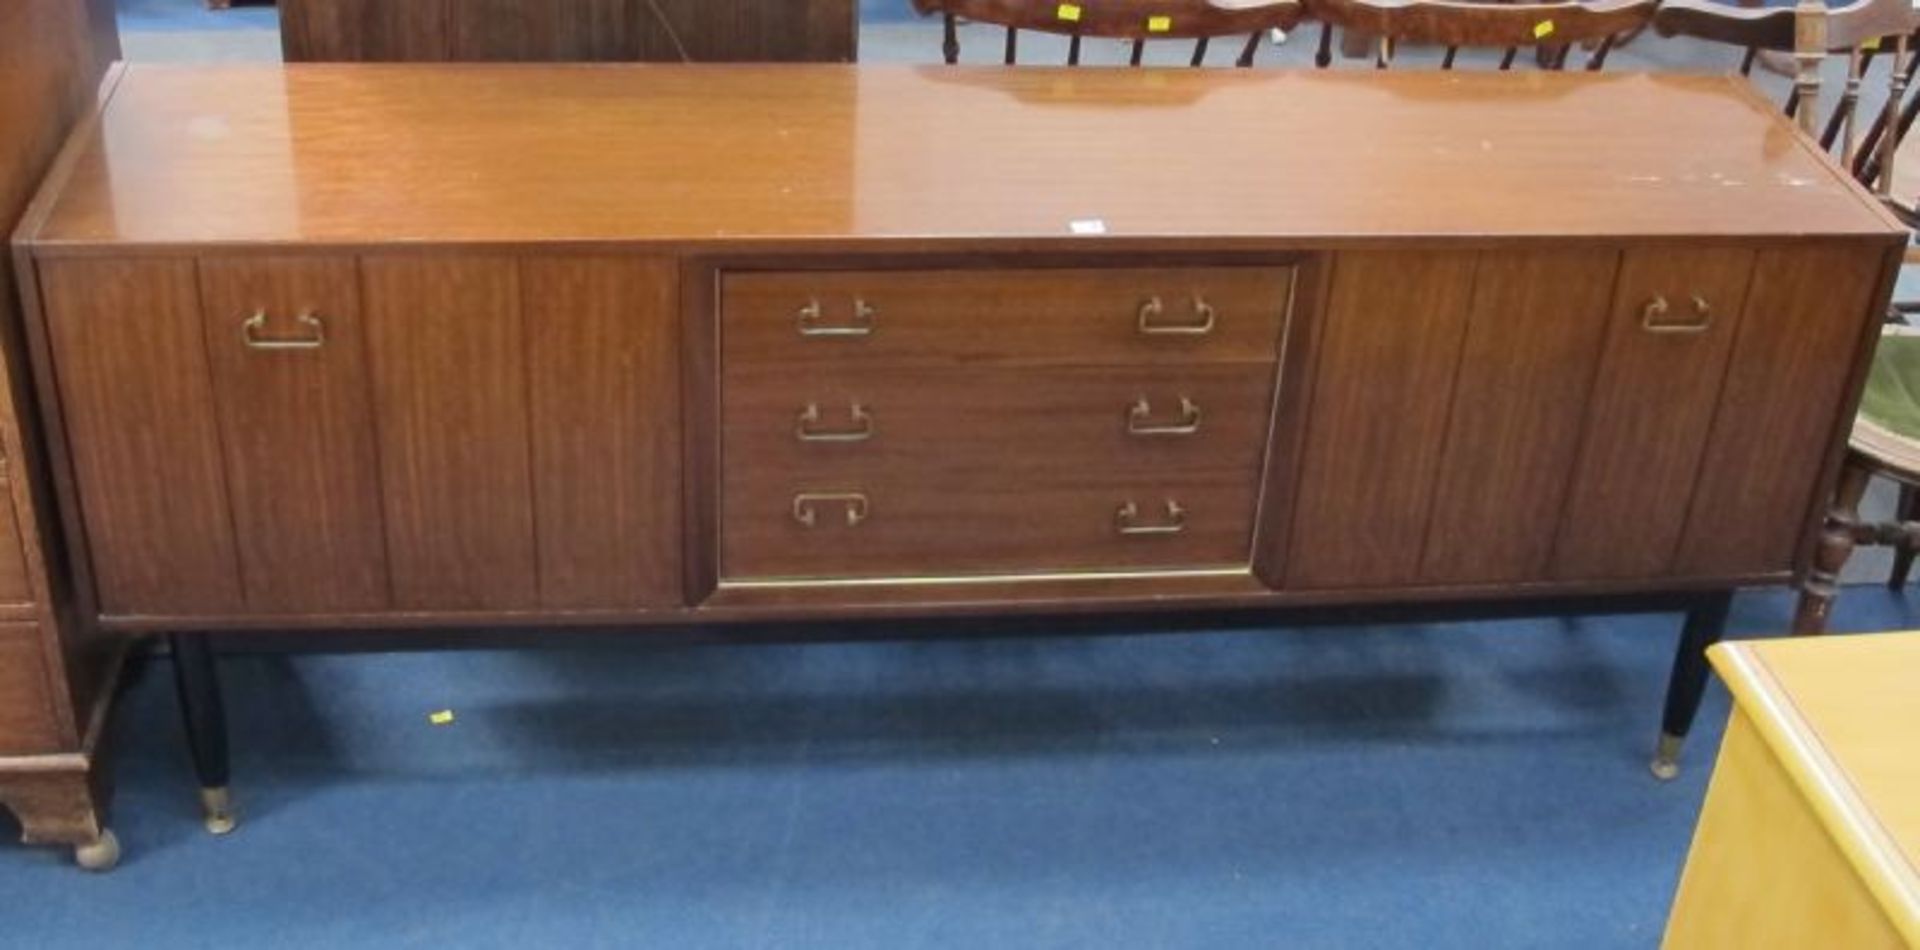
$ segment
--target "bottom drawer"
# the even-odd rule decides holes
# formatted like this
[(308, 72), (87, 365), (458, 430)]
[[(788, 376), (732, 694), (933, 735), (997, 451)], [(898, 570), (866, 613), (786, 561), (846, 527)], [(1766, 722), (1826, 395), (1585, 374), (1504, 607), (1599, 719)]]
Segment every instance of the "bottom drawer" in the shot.
[(45, 753), (58, 750), (60, 742), (59, 727), (53, 716), (53, 702), (42, 656), (38, 625), (30, 623), (0, 623), (0, 755)]
[(730, 523), (723, 576), (731, 580), (936, 577), (962, 575), (1217, 568), (1248, 565), (1256, 488), (1247, 480), (1207, 480), (1175, 477), (1157, 481), (1104, 479), (1095, 471), (1062, 471), (1052, 475), (986, 483), (882, 474), (854, 481), (799, 481), (792, 492), (764, 492), (738, 499), (728, 513)]

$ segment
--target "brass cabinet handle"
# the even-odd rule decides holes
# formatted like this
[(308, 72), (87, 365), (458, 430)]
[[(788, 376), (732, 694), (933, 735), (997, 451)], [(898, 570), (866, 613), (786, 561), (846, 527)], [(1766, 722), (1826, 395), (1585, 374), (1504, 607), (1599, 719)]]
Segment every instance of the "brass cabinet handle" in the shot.
[(1690, 323), (1676, 323), (1662, 322), (1671, 309), (1665, 295), (1656, 295), (1643, 307), (1642, 324), (1644, 331), (1660, 334), (1698, 334), (1706, 332), (1712, 325), (1713, 315), (1711, 304), (1700, 295), (1694, 294), (1689, 298), (1696, 320)]
[(796, 438), (804, 442), (862, 442), (874, 436), (874, 421), (870, 412), (860, 403), (852, 403), (850, 410), (853, 427), (846, 429), (820, 429), (822, 414), (818, 403), (809, 403), (798, 415), (795, 427)]
[(810, 529), (816, 527), (818, 520), (817, 506), (835, 504), (841, 504), (845, 513), (845, 524), (849, 527), (855, 527), (867, 520), (870, 510), (869, 498), (863, 493), (855, 492), (803, 493), (795, 494), (792, 504), (792, 515), (797, 522)]
[(878, 311), (862, 299), (856, 298), (853, 303), (853, 318), (851, 323), (844, 325), (821, 325), (822, 307), (818, 299), (813, 299), (797, 313), (798, 332), (804, 337), (862, 337), (870, 335), (874, 329), (874, 321)]
[(1138, 397), (1129, 410), (1126, 427), (1130, 435), (1145, 437), (1168, 436), (1183, 436), (1195, 434), (1199, 430), (1201, 421), (1201, 410), (1191, 399), (1183, 395), (1180, 399), (1181, 413), (1179, 422), (1155, 424), (1151, 421), (1153, 412), (1150, 402), (1145, 396)]
[(1217, 315), (1213, 307), (1197, 294), (1192, 300), (1192, 310), (1197, 322), (1183, 323), (1162, 322), (1166, 309), (1160, 297), (1152, 296), (1140, 305), (1138, 312), (1138, 331), (1145, 335), (1169, 335), (1196, 336), (1210, 334), (1216, 325)]
[(1170, 535), (1184, 532), (1186, 511), (1176, 500), (1167, 499), (1165, 503), (1166, 521), (1155, 524), (1140, 524), (1140, 512), (1135, 502), (1129, 501), (1116, 510), (1115, 525), (1118, 534), (1129, 536)]
[(262, 333), (267, 321), (267, 311), (261, 308), (244, 321), (242, 327), (243, 341), (248, 348), (259, 350), (281, 351), (318, 349), (325, 343), (325, 328), (321, 316), (311, 311), (305, 311), (295, 317), (296, 321), (308, 329), (309, 333), (306, 337), (286, 338), (265, 337)]

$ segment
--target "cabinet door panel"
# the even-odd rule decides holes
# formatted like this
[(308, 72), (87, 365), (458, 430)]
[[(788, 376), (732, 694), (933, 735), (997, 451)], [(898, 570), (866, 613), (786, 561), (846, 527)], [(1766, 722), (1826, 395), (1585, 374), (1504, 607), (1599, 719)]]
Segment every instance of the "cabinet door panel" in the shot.
[(509, 609), (535, 606), (538, 600), (530, 473), (526, 371), (516, 263), (512, 258), (433, 255), (364, 259), (361, 266), (377, 415), (387, 543), (396, 607), (421, 609)]
[(149, 259), (133, 261), (49, 260), (41, 270), (47, 322), (69, 444), (103, 612), (110, 614), (219, 613), (238, 609), (242, 599), (215, 412), (209, 377), (194, 262), (186, 259)]
[(1472, 309), (1447, 429), (1447, 440), (1424, 546), (1421, 580), (1436, 584), (1532, 580), (1545, 574), (1558, 518), (1575, 461), (1581, 423), (1599, 357), (1618, 260), (1617, 251), (1581, 250), (1531, 253), (1484, 253), (1475, 277)]
[(1588, 408), (1583, 445), (1555, 548), (1553, 576), (1569, 580), (1657, 576), (1672, 567), (1743, 310), (1755, 252), (1741, 249), (1639, 248), (1625, 253), (1608, 328), (1606, 348)]
[(49, 694), (53, 684), (46, 674), (40, 629), (32, 623), (0, 623), (0, 756), (53, 752), (61, 746), (63, 737), (54, 707), (57, 698)]
[(1869, 247), (1839, 247), (1769, 251), (1761, 254), (1677, 563), (1678, 572), (1693, 575), (1723, 575), (1787, 570), (1808, 523), (1808, 509), (1839, 411), (1854, 354), (1868, 323), (1880, 316), (1868, 312), (1882, 262), (1879, 250)]
[(526, 261), (522, 273), (532, 389), (533, 444), (542, 604), (553, 608), (668, 605), (680, 602), (679, 358), (676, 268), (661, 259), (558, 258)]
[(446, 60), (449, 54), (447, 33), (450, 10), (456, 0), (279, 0), (284, 58), (290, 62), (317, 61), (417, 62)]
[(200, 273), (206, 344), (213, 377), (245, 595), (249, 610), (275, 612), (376, 609), (386, 605), (389, 594), (378, 490), (378, 469), (355, 263), (351, 258), (248, 258), (201, 261)]
[(1426, 523), (1447, 422), (1447, 401), (1461, 353), (1475, 268), (1474, 253), (1367, 253), (1343, 253), (1337, 260), (1323, 327), (1286, 572), (1289, 585), (1304, 587), (1374, 586), (1415, 581), (1420, 567), (1420, 530)]

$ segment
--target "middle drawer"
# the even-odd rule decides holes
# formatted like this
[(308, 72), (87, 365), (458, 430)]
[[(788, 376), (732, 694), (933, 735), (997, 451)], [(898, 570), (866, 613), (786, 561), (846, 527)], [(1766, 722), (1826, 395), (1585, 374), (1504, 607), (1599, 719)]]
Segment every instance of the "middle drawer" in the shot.
[(889, 577), (1228, 567), (1247, 564), (1273, 395), (1272, 365), (1204, 364), (1184, 367), (981, 367), (948, 370), (830, 367), (732, 368), (723, 381), (721, 560), (722, 579)]

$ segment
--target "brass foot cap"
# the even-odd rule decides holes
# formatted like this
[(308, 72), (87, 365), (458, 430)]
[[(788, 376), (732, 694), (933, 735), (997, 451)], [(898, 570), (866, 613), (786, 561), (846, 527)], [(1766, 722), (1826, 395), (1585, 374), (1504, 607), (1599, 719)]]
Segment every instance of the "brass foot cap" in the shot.
[(213, 835), (226, 835), (235, 829), (237, 822), (232, 808), (230, 790), (224, 786), (215, 788), (203, 788), (200, 793), (206, 830)]
[(1663, 733), (1660, 737), (1654, 757), (1650, 765), (1650, 770), (1654, 777), (1662, 781), (1671, 781), (1679, 775), (1679, 767), (1678, 760), (1684, 737)]
[(120, 861), (122, 853), (120, 845), (112, 830), (103, 830), (95, 841), (75, 846), (74, 857), (76, 864), (83, 869), (94, 872), (105, 872), (114, 869)]

